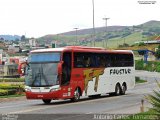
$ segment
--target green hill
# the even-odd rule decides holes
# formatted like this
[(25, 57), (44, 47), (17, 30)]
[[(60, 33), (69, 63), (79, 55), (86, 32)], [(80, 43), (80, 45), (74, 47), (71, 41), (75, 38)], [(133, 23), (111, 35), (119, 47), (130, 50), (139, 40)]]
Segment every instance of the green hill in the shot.
[(92, 33), (93, 31), (93, 29), (92, 28), (88, 29), (80, 30), (77, 31), (77, 42), (76, 39), (76, 32), (74, 31), (70, 31), (65, 33), (61, 33), (57, 35), (47, 35), (40, 38), (38, 38), (39, 42), (43, 44), (46, 43), (50, 44), (52, 42), (56, 41), (59, 46), (74, 45), (81, 45), (92, 46), (93, 44), (93, 38), (95, 41), (95, 46), (99, 47), (103, 47), (105, 44), (106, 39), (107, 41), (108, 47), (111, 48), (116, 48), (119, 46), (124, 44), (124, 43), (128, 45), (133, 45), (136, 41), (140, 41), (149, 39), (151, 36), (156, 35), (160, 35), (160, 21), (152, 21), (154, 20), (135, 26), (108, 26), (107, 29), (108, 32), (106, 34), (105, 29), (107, 28), (103, 27), (96, 28), (96, 34), (94, 38)]
[(144, 28), (142, 29), (149, 28), (153, 28), (160, 27), (160, 21), (151, 20), (151, 21), (145, 23), (138, 26), (142, 26)]

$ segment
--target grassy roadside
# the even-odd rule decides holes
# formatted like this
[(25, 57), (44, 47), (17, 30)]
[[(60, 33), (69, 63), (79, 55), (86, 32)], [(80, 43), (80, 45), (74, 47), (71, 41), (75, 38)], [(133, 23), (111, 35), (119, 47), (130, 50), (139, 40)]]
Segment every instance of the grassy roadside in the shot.
[[(145, 97), (147, 100), (152, 106), (152, 108), (151, 108), (146, 112), (139, 113), (137, 114), (124, 116), (121, 120), (160, 120), (160, 91), (158, 90), (153, 90), (153, 94), (149, 94)], [(157, 84), (160, 89), (160, 84), (157, 80)], [(137, 79), (139, 79), (138, 77)]]
[(136, 60), (135, 63), (135, 69), (138, 70), (144, 70), (152, 72), (156, 71), (154, 72), (160, 72), (160, 62), (158, 61), (148, 61), (147, 65), (146, 63), (145, 65), (144, 61), (140, 60)]
[(16, 97), (24, 96), (24, 85), (20, 83), (15, 82), (17, 83), (16, 84), (5, 82), (0, 82), (0, 98), (3, 98)]
[(20, 97), (25, 96), (25, 94), (17, 94), (13, 95), (3, 96), (0, 96), (0, 98), (7, 98)]
[(0, 83), (3, 82), (13, 82), (17, 83), (22, 82), (22, 83), (26, 80), (23, 78), (0, 78)]
[(138, 77), (135, 77), (135, 82), (136, 84), (143, 83), (147, 82), (147, 80), (143, 80)]

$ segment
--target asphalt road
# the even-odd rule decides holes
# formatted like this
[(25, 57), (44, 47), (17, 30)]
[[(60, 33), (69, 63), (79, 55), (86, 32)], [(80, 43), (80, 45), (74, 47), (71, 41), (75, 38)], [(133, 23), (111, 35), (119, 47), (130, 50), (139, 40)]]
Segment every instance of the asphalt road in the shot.
[(152, 91), (153, 89), (157, 89), (156, 80), (160, 81), (160, 73), (152, 72), (140, 71), (136, 71), (136, 76), (138, 76), (144, 79), (148, 80), (148, 82), (143, 84), (139, 84), (135, 86), (135, 88), (126, 92), (126, 95), (120, 96), (114, 96), (110, 97), (109, 95), (103, 95), (99, 98), (92, 99), (87, 97), (83, 98), (78, 102), (70, 102), (70, 100), (58, 100), (52, 101), (52, 103), (48, 105), (42, 104), (44, 103), (40, 100), (25, 100), (27, 99), (13, 101), (9, 102), (1, 102), (0, 105), (0, 114), (3, 114), (0, 116), (0, 120), (1, 118), (5, 120), (7, 118), (14, 118), (14, 120), (25, 120), (40, 119), (45, 120), (43, 119), (51, 120), (49, 119), (64, 120), (68, 120), (72, 119), (75, 120), (79, 120), (84, 119), (82, 120), (95, 119), (101, 119), (99, 118), (110, 119), (116, 117), (115, 114), (118, 115), (124, 114), (122, 115), (132, 114), (140, 112), (141, 100), (144, 99), (144, 107), (146, 111), (148, 107), (152, 106), (146, 101), (145, 96), (146, 95), (153, 92)]

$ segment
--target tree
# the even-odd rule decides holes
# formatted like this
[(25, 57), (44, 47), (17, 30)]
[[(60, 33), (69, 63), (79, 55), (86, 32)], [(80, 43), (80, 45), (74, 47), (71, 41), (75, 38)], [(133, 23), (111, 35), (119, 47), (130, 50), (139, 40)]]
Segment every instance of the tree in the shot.
[(160, 59), (160, 45), (159, 45), (157, 50), (155, 54), (156, 58), (159, 59)]
[(4, 41), (4, 38), (2, 36), (0, 39), (2, 41)]
[(21, 41), (25, 41), (26, 38), (25, 35), (22, 35), (21, 37)]

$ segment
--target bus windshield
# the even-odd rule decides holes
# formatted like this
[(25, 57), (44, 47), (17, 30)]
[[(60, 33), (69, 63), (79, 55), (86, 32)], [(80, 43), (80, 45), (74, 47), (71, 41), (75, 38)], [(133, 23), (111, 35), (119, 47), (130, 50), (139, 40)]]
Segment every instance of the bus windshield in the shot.
[(60, 53), (35, 53), (31, 54), (28, 58), (28, 62), (30, 63), (35, 62), (37, 63), (38, 62), (59, 62), (60, 60)]
[(58, 76), (57, 67), (58, 63), (60, 60), (60, 53), (35, 53), (37, 54), (32, 54), (30, 55), (28, 60), (28, 64), (25, 71), (25, 81), (26, 85), (34, 87), (51, 86), (58, 84)]

